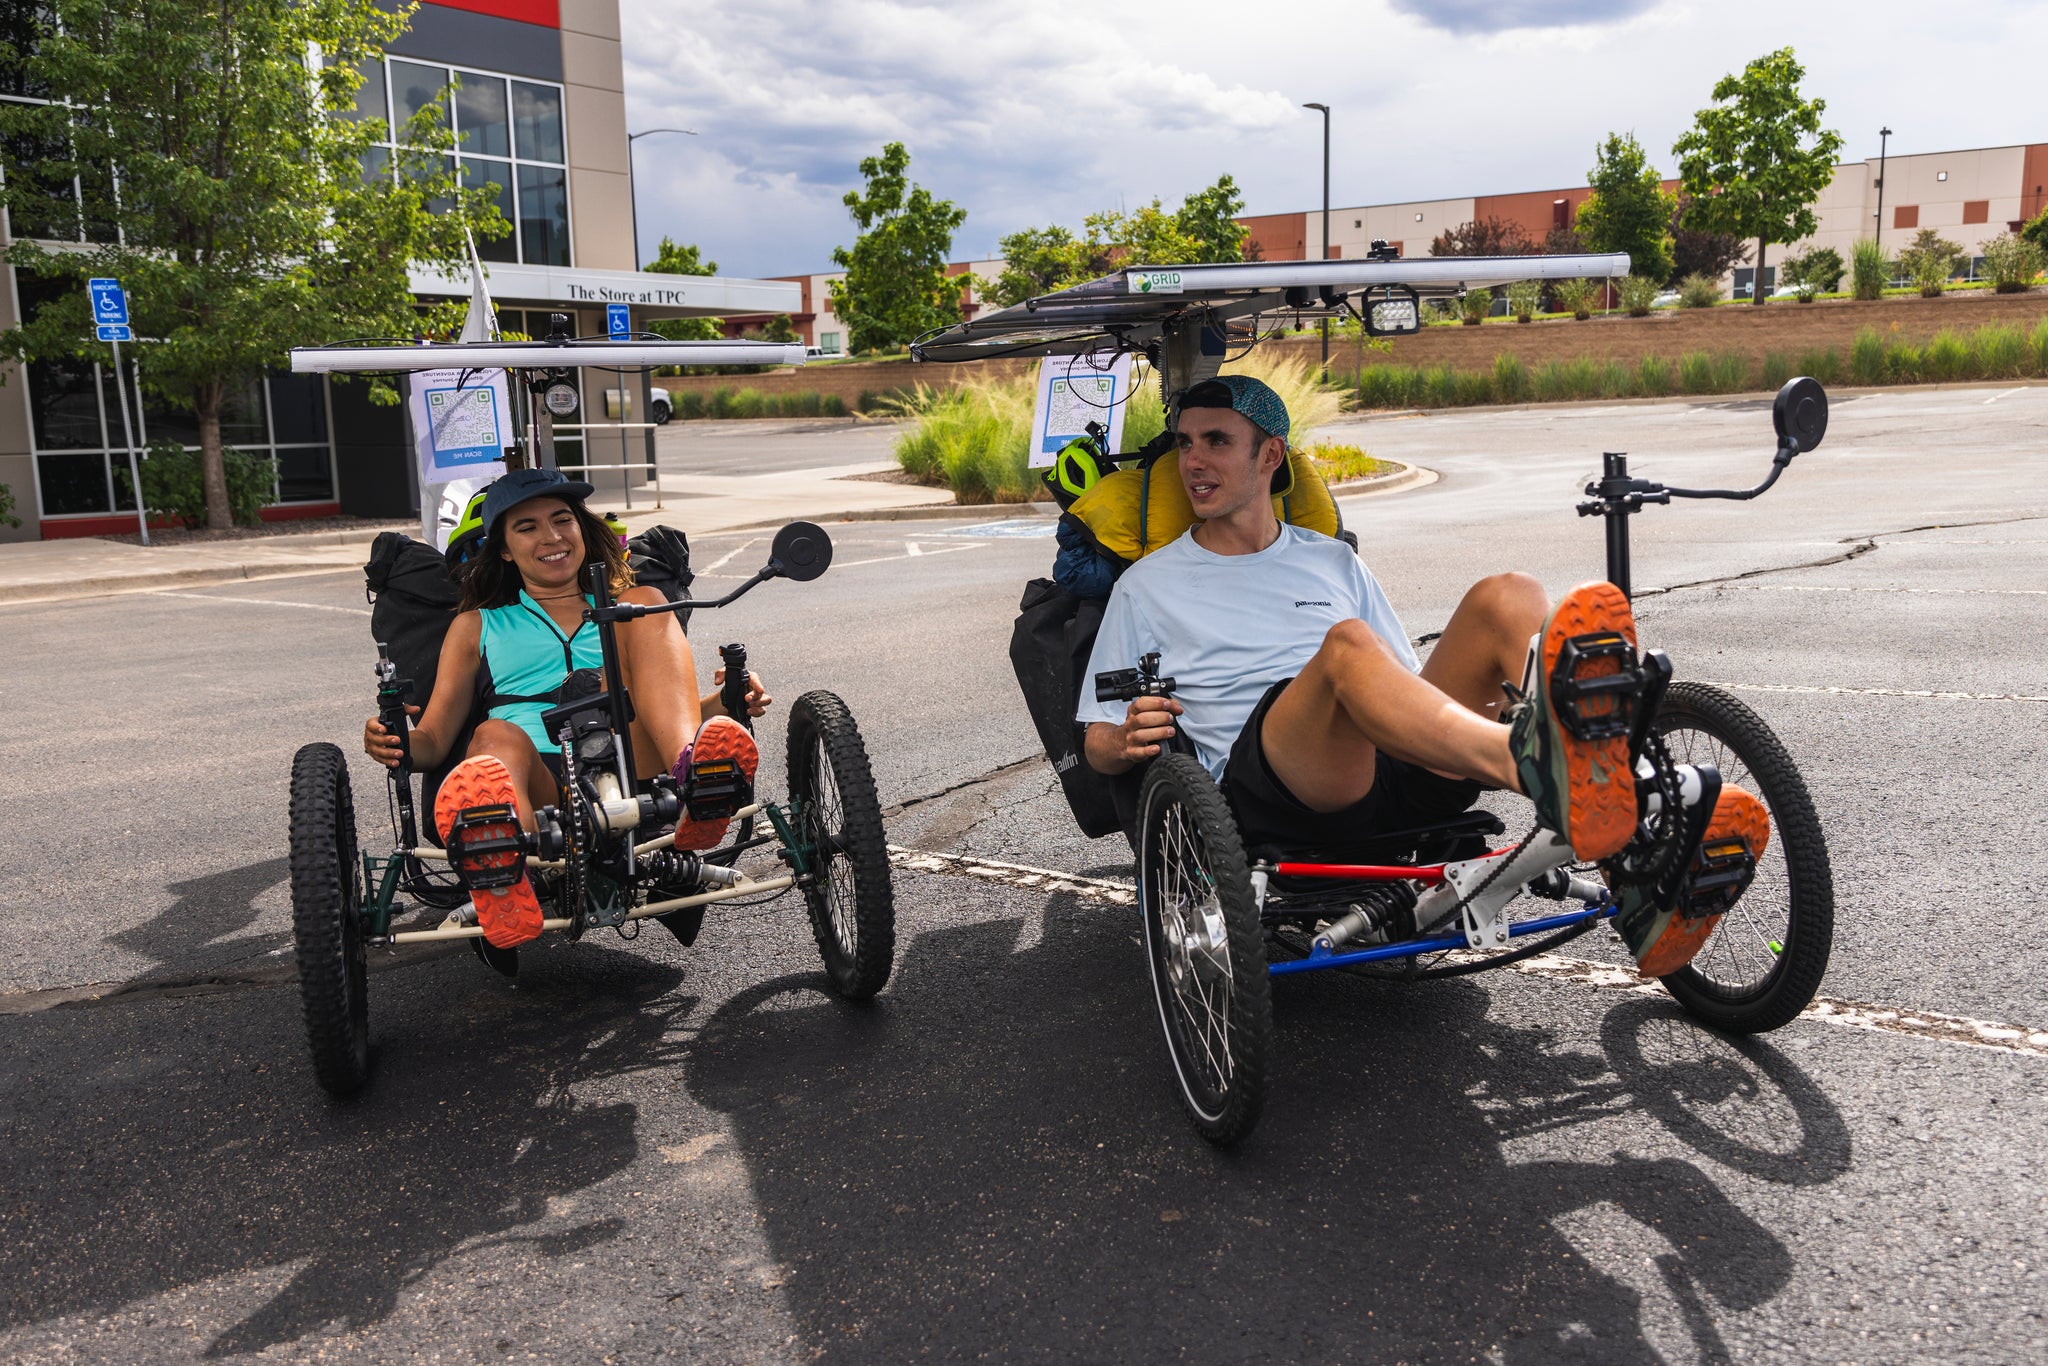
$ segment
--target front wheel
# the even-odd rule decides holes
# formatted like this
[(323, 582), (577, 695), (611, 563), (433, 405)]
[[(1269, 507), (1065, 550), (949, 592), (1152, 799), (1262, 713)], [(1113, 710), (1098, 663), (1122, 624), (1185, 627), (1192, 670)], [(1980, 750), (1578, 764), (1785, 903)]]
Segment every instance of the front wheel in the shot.
[(1203, 1137), (1218, 1145), (1233, 1144), (1252, 1132), (1262, 1111), (1271, 1050), (1271, 1011), (1267, 962), (1245, 854), (1233, 815), (1206, 771), (1192, 757), (1167, 753), (1150, 764), (1138, 800), (1138, 888), (1148, 964), (1158, 1010), (1185, 1111)]
[(1798, 768), (1769, 726), (1751, 708), (1723, 689), (1701, 683), (1671, 683), (1655, 724), (1674, 762), (1715, 764), (1724, 782), (1742, 787), (1764, 802), (1770, 820), (1771, 838), (1748, 890), (1726, 915), (1691, 964), (1660, 980), (1689, 1013), (1715, 1027), (1740, 1034), (1773, 1031), (1797, 1016), (1816, 995), (1831, 952), (1834, 904), (1830, 860), (1819, 819)]
[(866, 751), (854, 719), (842, 700), (828, 691), (815, 691), (800, 697), (791, 709), (788, 740), (789, 792), (800, 808), (799, 837), (809, 849), (809, 871), (801, 886), (822, 960), (836, 991), (847, 999), (864, 1000), (882, 990), (892, 970), (894, 939), (893, 889), (879, 805)]
[(302, 746), (293, 760), (289, 805), (290, 873), (295, 958), (300, 982), (304, 1023), (317, 1081), (332, 1096), (343, 1097), (360, 1088), (368, 1077), (367, 954), (362, 914), (363, 880), (357, 849), (350, 780), (342, 751), (330, 742)]

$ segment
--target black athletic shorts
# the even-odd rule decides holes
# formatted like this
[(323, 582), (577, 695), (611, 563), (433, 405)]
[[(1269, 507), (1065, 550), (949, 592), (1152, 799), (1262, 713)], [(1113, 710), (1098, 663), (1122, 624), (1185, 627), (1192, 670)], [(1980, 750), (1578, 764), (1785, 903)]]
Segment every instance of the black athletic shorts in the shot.
[(1272, 846), (1292, 854), (1315, 853), (1340, 855), (1380, 834), (1442, 822), (1470, 808), (1484, 789), (1477, 781), (1447, 778), (1384, 753), (1377, 754), (1374, 783), (1364, 798), (1346, 810), (1320, 813), (1300, 802), (1274, 773), (1261, 747), (1260, 736), (1263, 722), (1276, 697), (1293, 681), (1290, 677), (1275, 684), (1264, 693), (1229, 754), (1221, 786), (1238, 823), (1245, 848)]

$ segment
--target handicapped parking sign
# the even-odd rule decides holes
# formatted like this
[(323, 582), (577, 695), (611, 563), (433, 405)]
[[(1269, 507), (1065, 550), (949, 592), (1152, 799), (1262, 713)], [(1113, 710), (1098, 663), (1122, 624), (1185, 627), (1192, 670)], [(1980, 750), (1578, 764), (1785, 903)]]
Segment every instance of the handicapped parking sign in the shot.
[(130, 322), (127, 301), (117, 278), (90, 278), (88, 285), (94, 322), (97, 327), (127, 327)]
[(611, 340), (619, 341), (628, 339), (630, 331), (629, 308), (626, 304), (613, 303), (607, 306), (608, 335)]

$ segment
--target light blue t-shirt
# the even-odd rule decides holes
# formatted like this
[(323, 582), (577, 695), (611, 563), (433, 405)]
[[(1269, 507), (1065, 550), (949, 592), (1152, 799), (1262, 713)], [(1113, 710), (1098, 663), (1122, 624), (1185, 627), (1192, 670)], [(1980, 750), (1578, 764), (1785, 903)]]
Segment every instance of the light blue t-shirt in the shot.
[(1328, 631), (1340, 621), (1356, 618), (1368, 624), (1413, 672), (1420, 664), (1383, 590), (1347, 544), (1284, 522), (1274, 544), (1254, 554), (1225, 556), (1201, 548), (1189, 532), (1128, 568), (1113, 588), (1084, 678), (1077, 721), (1122, 724), (1129, 704), (1094, 701), (1094, 674), (1136, 667), (1142, 654), (1158, 652), (1161, 673), (1176, 680), (1175, 698), (1186, 708), (1179, 722), (1212, 776), (1220, 780), (1231, 748), (1267, 687), (1298, 674), (1319, 650)]

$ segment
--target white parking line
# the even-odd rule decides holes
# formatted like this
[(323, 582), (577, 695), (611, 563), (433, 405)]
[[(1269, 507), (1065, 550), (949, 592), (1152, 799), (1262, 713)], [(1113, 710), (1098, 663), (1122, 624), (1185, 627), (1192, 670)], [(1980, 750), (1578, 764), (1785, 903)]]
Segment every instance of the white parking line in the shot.
[(1903, 594), (1948, 596), (1957, 595), (2030, 596), (2048, 596), (2048, 589), (1933, 588), (1820, 585), (1705, 584), (1684, 586), (1670, 591), (1728, 591), (1806, 593), (1854, 593), (1884, 595)]
[(1999, 701), (2039, 703), (2048, 701), (2048, 695), (2005, 693), (1979, 693), (1955, 691), (1862, 688), (1839, 686), (1752, 684), (1699, 680), (1709, 685), (1736, 691), (1789, 694), (1829, 694), (1948, 700)]
[(1983, 400), (1983, 404), (1988, 405), (1996, 402), (2005, 397), (2025, 392), (2025, 388), (2014, 388), (1992, 396)]
[(207, 602), (279, 607), (370, 616), (370, 609), (278, 600), (223, 596), (194, 591), (164, 590), (149, 590), (148, 596), (172, 597)]
[(757, 536), (747, 540), (705, 568), (702, 572), (708, 575), (720, 569), (746, 550), (759, 542), (762, 538)]
[[(1818, 995), (1799, 1018), (1814, 1022), (2048, 1059), (2048, 1030), (1927, 1011), (1917, 1011)], [(892, 865), (909, 870), (1052, 894), (1064, 893), (1101, 904), (1123, 907), (1136, 906), (1136, 887), (1133, 883), (1084, 876), (1048, 869), (891, 845), (887, 847)], [(1626, 967), (1552, 954), (1541, 954), (1506, 967), (1516, 973), (1605, 990), (1661, 995), (1664, 987)], [(1451, 957), (1474, 961), (1487, 955), (1461, 952)]]

